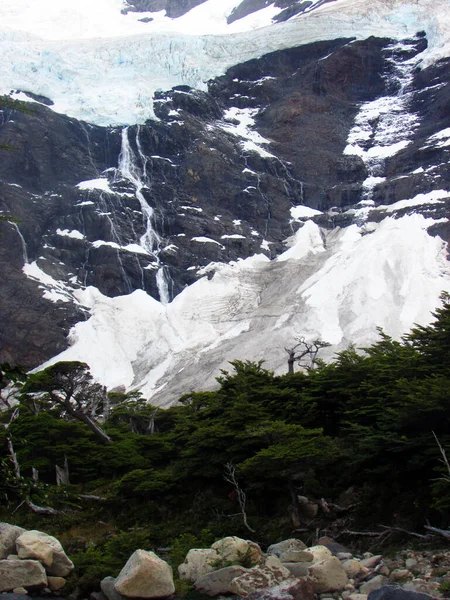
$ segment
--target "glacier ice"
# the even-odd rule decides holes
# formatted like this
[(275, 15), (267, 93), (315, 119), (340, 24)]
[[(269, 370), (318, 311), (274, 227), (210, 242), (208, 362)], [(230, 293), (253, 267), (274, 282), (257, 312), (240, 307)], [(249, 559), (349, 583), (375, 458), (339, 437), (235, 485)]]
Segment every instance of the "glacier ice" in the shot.
[[(226, 369), (229, 360), (250, 358), (264, 360), (267, 368), (282, 372), (285, 368), (284, 348), (296, 333), (314, 339), (320, 338), (333, 344), (329, 355), (351, 343), (366, 345), (376, 340), (376, 327), (381, 326), (389, 334), (398, 338), (417, 322), (428, 323), (442, 290), (450, 291), (450, 266), (446, 258), (446, 244), (437, 236), (428, 235), (427, 229), (435, 221), (416, 214), (395, 218), (389, 217), (364, 229), (354, 225), (346, 229), (322, 230), (312, 221), (308, 221), (294, 237), (291, 248), (273, 262), (262, 254), (228, 264), (213, 264), (202, 270), (203, 277), (180, 293), (172, 302), (164, 306), (139, 289), (126, 297), (107, 298), (94, 288), (74, 292), (79, 303), (89, 308), (91, 318), (76, 325), (70, 332), (71, 346), (46, 364), (64, 360), (86, 360), (97, 379), (110, 387), (124, 384), (129, 388), (138, 388), (155, 403), (170, 404), (189, 389), (206, 389), (213, 386), (220, 369)], [(183, 378), (173, 377), (183, 368)]]
[[(189, 28), (187, 24), (195, 9), (174, 23), (148, 30), (143, 23), (133, 23), (116, 11), (120, 0), (101, 0), (98, 10), (92, 8), (92, 2), (83, 0), (73, 17), (70, 31), (60, 25), (67, 22), (67, 10), (76, 10), (68, 0), (60, 0), (57, 6), (52, 0), (21, 0), (14, 3), (3, 3), (0, 7), (0, 93), (8, 93), (12, 90), (24, 90), (51, 98), (54, 102), (53, 110), (99, 125), (141, 123), (154, 116), (152, 103), (154, 92), (159, 89), (167, 90), (180, 83), (205, 90), (207, 80), (222, 74), (231, 66), (260, 56), (268, 52), (321, 40), (342, 37), (366, 38), (371, 35), (401, 38), (425, 29), (430, 44), (423, 57), (424, 65), (449, 53), (450, 29), (447, 0), (399, 0), (392, 2), (385, 0), (341, 0), (320, 6), (317, 10), (295, 17), (284, 23), (271, 24), (271, 16), (266, 12), (258, 23), (241, 20), (227, 27), (218, 17), (223, 0), (211, 0), (197, 8), (210, 12), (201, 22), (210, 34)], [(80, 20), (88, 3), (91, 7), (88, 19)], [(224, 3), (231, 8), (234, 0)], [(100, 37), (100, 31), (111, 37)]]

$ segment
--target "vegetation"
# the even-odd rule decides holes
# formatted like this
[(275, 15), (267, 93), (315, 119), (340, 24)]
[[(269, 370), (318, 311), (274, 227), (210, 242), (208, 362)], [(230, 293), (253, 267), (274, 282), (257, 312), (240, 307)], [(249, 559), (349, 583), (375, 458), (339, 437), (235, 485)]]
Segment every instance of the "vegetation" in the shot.
[[(37, 527), (58, 534), (76, 558), (79, 576), (84, 577), (86, 588), (104, 574), (116, 574), (136, 540), (148, 549), (171, 548), (173, 565), (178, 565), (186, 547), (211, 544), (214, 539), (232, 534), (248, 537), (248, 529), (255, 530), (254, 539), (262, 543), (275, 541), (302, 529), (307, 542), (309, 530), (336, 533), (337, 528), (373, 528), (380, 524), (419, 531), (427, 521), (446, 528), (450, 501), (450, 478), (441, 452), (450, 447), (450, 298), (445, 296), (432, 325), (413, 329), (402, 341), (394, 341), (380, 330), (380, 341), (363, 352), (350, 348), (338, 354), (332, 364), (317, 363), (307, 371), (276, 376), (258, 363), (233, 361), (232, 372), (222, 372), (217, 390), (183, 395), (178, 406), (159, 410), (145, 402), (138, 394), (110, 394), (108, 404), (81, 363), (59, 364), (24, 380), (23, 373), (2, 367), (2, 398), (8, 398), (0, 418), (7, 427), (0, 428), (0, 504), (5, 507), (0, 517), (7, 521), (14, 510), (14, 521), (26, 527)], [(340, 518), (324, 509), (313, 519), (303, 516), (298, 495), (341, 509)], [(28, 511), (24, 500), (51, 506), (59, 512), (51, 518)], [(68, 461), (71, 484), (55, 486), (55, 466)], [(22, 392), (17, 410), (4, 390), (13, 383)], [(108, 437), (109, 443), (90, 426), (80, 411)], [(11, 443), (21, 470), (18, 477), (11, 454)], [(39, 470), (39, 482), (32, 478), (32, 468)], [(67, 377), (62, 387), (61, 372)], [(91, 527), (100, 520), (102, 527)]]

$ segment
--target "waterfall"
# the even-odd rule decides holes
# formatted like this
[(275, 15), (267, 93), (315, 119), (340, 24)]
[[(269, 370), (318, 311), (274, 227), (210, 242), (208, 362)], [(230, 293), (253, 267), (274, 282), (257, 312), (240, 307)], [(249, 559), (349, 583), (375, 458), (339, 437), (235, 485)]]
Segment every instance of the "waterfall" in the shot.
[(7, 221), (9, 222), (17, 232), (19, 236), (21, 241), (23, 258), (24, 264), (28, 264), (29, 263), (27, 251), (27, 246), (24, 238), (17, 224), (11, 221)]
[[(121, 136), (122, 142), (118, 165), (118, 173), (132, 184), (135, 189), (135, 195), (140, 204), (141, 210), (144, 219), (145, 233), (140, 237), (139, 245), (147, 252), (155, 257), (158, 268), (156, 276), (156, 282), (161, 304), (166, 304), (170, 301), (169, 286), (164, 267), (161, 263), (159, 256), (162, 239), (153, 227), (153, 208), (148, 204), (142, 191), (145, 187), (149, 187), (147, 168), (147, 158), (143, 152), (139, 136), (140, 134), (140, 126), (138, 126), (136, 132), (136, 139), (137, 157), (130, 144), (129, 131), (129, 127), (123, 127)], [(142, 166), (139, 166), (139, 161)]]

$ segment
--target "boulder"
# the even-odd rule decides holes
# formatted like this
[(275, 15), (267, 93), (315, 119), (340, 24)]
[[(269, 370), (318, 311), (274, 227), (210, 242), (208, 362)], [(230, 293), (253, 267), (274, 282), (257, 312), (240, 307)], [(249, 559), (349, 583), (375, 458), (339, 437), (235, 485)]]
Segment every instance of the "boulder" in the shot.
[(20, 527), (1, 522), (0, 525), (0, 560), (7, 558), (9, 554), (14, 554), (16, 551), (16, 540), (20, 535), (26, 531), (26, 530)]
[(368, 573), (369, 573), (369, 569), (366, 567), (357, 559), (352, 558), (342, 562), (342, 565), (349, 579), (355, 579), (360, 578)]
[(389, 578), (392, 583), (405, 583), (408, 579), (412, 577), (411, 572), (407, 569), (395, 569), (390, 573), (390, 577)]
[(54, 576), (65, 577), (70, 574), (74, 567), (73, 563), (67, 556), (59, 541), (54, 537), (39, 531), (31, 530), (24, 533), (16, 539), (16, 546), (18, 555), (20, 559), (38, 559), (46, 568), (47, 573)]
[(251, 593), (247, 596), (247, 600), (315, 600), (315, 595), (312, 581), (307, 578), (302, 578), (297, 580), (288, 580), (276, 586)]
[(382, 555), (374, 555), (369, 557), (368, 557), (361, 560), (361, 564), (369, 569), (371, 569), (375, 567), (383, 559)]
[(348, 582), (348, 577), (341, 563), (337, 557), (332, 556), (324, 559), (311, 565), (308, 570), (308, 575), (314, 579), (314, 588), (316, 593), (320, 593), (344, 590), (346, 585)]
[(44, 567), (38, 561), (30, 560), (0, 560), (0, 592), (13, 590), (20, 587), (27, 588), (42, 588), (47, 586), (47, 578)]
[(124, 597), (115, 590), (114, 586), (116, 578), (109, 576), (103, 579), (100, 584), (101, 590), (108, 600), (123, 600)]
[(64, 587), (66, 583), (66, 579), (62, 577), (50, 576), (47, 577), (48, 581), (48, 586), (50, 590), (54, 592), (59, 590), (63, 588)]
[(170, 566), (153, 552), (141, 550), (136, 550), (130, 557), (117, 578), (114, 585), (115, 590), (120, 594), (130, 598), (159, 598), (171, 596), (175, 590), (173, 579), (172, 570)]
[(215, 549), (191, 549), (187, 554), (185, 560), (178, 568), (178, 572), (180, 579), (194, 582), (199, 578), (213, 571), (215, 567), (211, 565), (219, 560), (219, 556)]
[(281, 563), (285, 568), (289, 570), (292, 576), (296, 578), (304, 577), (308, 576), (308, 568), (313, 564), (309, 562), (305, 563), (301, 563), (293, 562), (294, 563), (286, 562)]
[(313, 554), (307, 550), (300, 551), (298, 550), (294, 550), (290, 551), (286, 551), (280, 559), (283, 562), (296, 563), (294, 562), (301, 563), (308, 563), (313, 562), (314, 558)]
[(194, 584), (195, 589), (199, 592), (206, 595), (211, 596), (226, 594), (230, 593), (230, 587), (231, 581), (248, 570), (243, 567), (236, 565), (235, 566), (225, 567), (204, 575), (196, 580)]
[(268, 556), (263, 563), (259, 566), (248, 569), (242, 574), (232, 580), (230, 584), (230, 592), (241, 596), (245, 596), (256, 591), (275, 586), (287, 580), (292, 578), (289, 570), (284, 567), (279, 559), (275, 556)]
[(434, 596), (440, 596), (439, 589), (439, 583), (433, 581), (429, 581), (424, 579), (416, 578), (406, 583), (402, 586), (403, 590), (428, 594)]
[(324, 546), (330, 550), (332, 554), (337, 555), (338, 553), (351, 554), (349, 550), (344, 546), (337, 542), (331, 537), (324, 536), (318, 539), (318, 545)]
[(431, 600), (432, 596), (424, 593), (407, 590), (400, 588), (392, 586), (385, 586), (381, 588), (373, 591), (368, 595), (368, 600)]
[(211, 549), (216, 551), (223, 566), (230, 566), (233, 564), (240, 564), (244, 562), (249, 564), (245, 566), (250, 566), (258, 564), (261, 561), (263, 554), (260, 548), (256, 543), (234, 536), (229, 536), (215, 542), (211, 547)]
[(312, 562), (315, 563), (320, 562), (326, 559), (334, 557), (333, 556), (332, 552), (326, 547), (322, 545), (318, 545), (308, 548), (308, 552), (312, 554), (313, 558)]
[(267, 555), (274, 555), (280, 558), (281, 562), (302, 562), (300, 561), (292, 561), (287, 557), (292, 556), (292, 552), (300, 552), (305, 551), (307, 547), (302, 541), (295, 538), (285, 540), (275, 544), (273, 544), (267, 548)]
[(360, 593), (367, 594), (382, 587), (386, 584), (387, 580), (386, 576), (381, 575), (377, 575), (371, 579), (360, 586)]

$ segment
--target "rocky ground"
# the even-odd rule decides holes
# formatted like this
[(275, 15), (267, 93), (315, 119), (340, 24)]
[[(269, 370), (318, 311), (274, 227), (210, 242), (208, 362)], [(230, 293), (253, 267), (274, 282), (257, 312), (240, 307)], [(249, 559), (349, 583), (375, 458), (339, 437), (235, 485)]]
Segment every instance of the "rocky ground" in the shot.
[[(403, 550), (390, 557), (366, 552), (357, 556), (331, 538), (321, 538), (316, 546), (308, 547), (298, 539), (294, 538), (270, 545), (264, 553), (256, 543), (236, 537), (226, 537), (214, 543), (210, 548), (189, 550), (184, 562), (178, 568), (178, 577), (191, 585), (201, 595), (210, 597), (228, 595), (258, 600), (422, 600), (447, 596), (450, 586), (450, 552)], [(4, 523), (0, 527), (0, 590), (2, 600), (26, 599), (29, 595), (36, 598), (63, 595), (65, 579), (74, 568), (57, 539), (42, 532), (30, 531)], [(175, 594), (174, 576), (170, 565), (151, 551), (138, 549), (130, 557), (117, 578), (107, 577), (102, 580), (100, 590), (91, 594), (90, 600), (126, 600), (130, 598), (173, 598)], [(78, 598), (76, 590), (69, 597)]]

